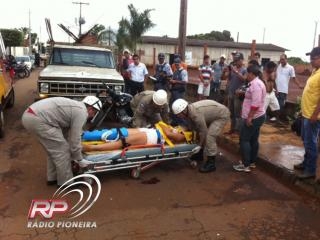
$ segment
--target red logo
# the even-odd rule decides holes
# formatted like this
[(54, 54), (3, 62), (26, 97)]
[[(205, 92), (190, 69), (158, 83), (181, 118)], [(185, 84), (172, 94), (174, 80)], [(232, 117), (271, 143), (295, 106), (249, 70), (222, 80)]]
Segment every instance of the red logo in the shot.
[(51, 219), (55, 213), (63, 213), (67, 211), (69, 207), (66, 200), (54, 199), (56, 200), (32, 200), (28, 216), (29, 219), (33, 219), (37, 216), (39, 216), (47, 219)]

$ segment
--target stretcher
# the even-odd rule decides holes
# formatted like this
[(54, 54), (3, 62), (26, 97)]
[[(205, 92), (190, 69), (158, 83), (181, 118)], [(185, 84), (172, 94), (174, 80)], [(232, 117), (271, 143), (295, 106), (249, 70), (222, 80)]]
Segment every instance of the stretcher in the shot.
[(182, 144), (177, 144), (173, 146), (163, 145), (164, 144), (132, 146), (119, 150), (104, 152), (92, 152), (84, 154), (84, 158), (92, 163), (82, 170), (83, 173), (91, 173), (91, 174), (103, 172), (114, 171), (124, 169), (131, 169), (131, 176), (134, 178), (139, 178), (141, 173), (145, 171), (153, 166), (162, 162), (173, 160), (182, 159), (187, 159), (189, 162), (191, 167), (195, 168), (197, 166), (197, 162), (190, 159), (191, 155), (198, 153), (201, 147), (196, 144), (188, 144), (186, 143)]

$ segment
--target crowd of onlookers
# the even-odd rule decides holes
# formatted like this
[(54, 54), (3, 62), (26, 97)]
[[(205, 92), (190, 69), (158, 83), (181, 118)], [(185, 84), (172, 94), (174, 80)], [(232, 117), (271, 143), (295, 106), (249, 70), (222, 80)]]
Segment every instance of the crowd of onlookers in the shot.
[[(254, 169), (259, 147), (259, 136), (260, 128), (266, 120), (280, 124), (289, 124), (289, 120), (286, 114), (285, 106), (289, 90), (289, 82), (293, 81), (300, 89), (304, 89), (302, 97), (302, 137), (306, 152), (303, 163), (294, 167), (305, 170), (298, 176), (304, 178), (313, 177), (315, 173), (315, 167), (317, 155), (317, 138), (319, 134), (320, 76), (319, 67), (320, 48), (314, 48), (310, 54), (310, 60), (314, 70), (305, 87), (296, 79), (294, 67), (288, 63), (286, 54), (281, 54), (278, 62), (269, 61), (262, 66), (260, 61), (261, 57), (259, 51), (249, 58), (247, 65), (244, 64), (244, 55), (239, 51), (232, 52), (232, 62), (226, 63), (226, 55), (221, 55), (217, 62), (212, 63), (209, 55), (203, 56), (203, 63), (199, 67), (197, 98), (201, 101), (207, 99), (212, 99), (227, 106), (229, 110), (231, 122), (230, 130), (224, 134), (234, 134), (239, 136), (242, 160), (239, 164), (234, 166), (234, 170), (249, 172)], [(159, 53), (154, 75), (150, 77), (154, 82), (153, 86), (155, 91), (162, 89), (170, 95), (169, 105), (171, 112), (174, 112), (174, 102), (178, 99), (185, 99), (186, 88), (188, 81), (188, 74), (187, 67), (178, 54), (176, 54), (172, 65), (166, 62), (165, 53)], [(141, 63), (139, 56), (135, 54), (130, 56), (130, 50), (125, 50), (121, 71), (125, 79), (126, 91), (133, 95), (143, 91), (149, 75), (145, 64)], [(172, 125), (185, 123), (175, 114), (171, 114)], [(223, 81), (227, 82), (224, 96), (222, 99), (220, 87)], [(206, 128), (211, 128), (208, 122)], [(210, 101), (205, 103), (210, 105)]]
[[(302, 88), (295, 78), (294, 68), (287, 63), (287, 58), (285, 54), (280, 55), (279, 65), (270, 61), (262, 67), (259, 62), (260, 54), (256, 53), (245, 67), (243, 54), (237, 51), (232, 54), (233, 60), (230, 64), (225, 63), (226, 56), (222, 55), (217, 63), (212, 65), (208, 55), (204, 55), (203, 62), (199, 67), (198, 101), (191, 103), (186, 101), (185, 96), (188, 80), (187, 66), (177, 54), (171, 66), (166, 62), (164, 53), (158, 53), (158, 62), (154, 76), (150, 76), (145, 64), (141, 63), (139, 55), (135, 54), (131, 56), (129, 51), (125, 49), (121, 70), (125, 83), (125, 91), (134, 97), (130, 104), (133, 114), (132, 129), (109, 131), (102, 131), (103, 139), (107, 142), (97, 148), (109, 150), (120, 148), (129, 145), (172, 143), (188, 143), (194, 140), (202, 149), (192, 157), (196, 160), (204, 160), (198, 170), (203, 173), (211, 172), (216, 170), (216, 157), (218, 153), (216, 140), (223, 130), (227, 122), (231, 119), (230, 130), (225, 134), (234, 134), (239, 136), (239, 140), (242, 160), (232, 167), (237, 171), (250, 172), (255, 166), (259, 149), (259, 139), (260, 129), (266, 118), (266, 111), (269, 107), (276, 121), (287, 121), (284, 108), (289, 88), (289, 81), (293, 80)], [(86, 96), (82, 102), (61, 97), (48, 98), (34, 103), (26, 109), (22, 117), (22, 122), (25, 128), (36, 135), (48, 154), (47, 163), (47, 184), (60, 186), (66, 182), (71, 183), (73, 175), (71, 165), (72, 161), (77, 162), (81, 168), (93, 163), (83, 158), (82, 152), (87, 150), (81, 141), (83, 127), (88, 119), (93, 119), (103, 109), (100, 99), (94, 96)], [(294, 168), (304, 170), (297, 176), (302, 179), (315, 177), (316, 173), (318, 153), (317, 143), (320, 129), (320, 47), (316, 47), (309, 54), (311, 63), (314, 69), (304, 88), (301, 100), (301, 134), (305, 150), (303, 162)], [(226, 96), (223, 104), (208, 98), (212, 92), (219, 92), (222, 79), (227, 81)], [(148, 77), (154, 81), (154, 90), (144, 90)], [(168, 127), (168, 123), (178, 128)], [(112, 134), (115, 138), (109, 139)]]

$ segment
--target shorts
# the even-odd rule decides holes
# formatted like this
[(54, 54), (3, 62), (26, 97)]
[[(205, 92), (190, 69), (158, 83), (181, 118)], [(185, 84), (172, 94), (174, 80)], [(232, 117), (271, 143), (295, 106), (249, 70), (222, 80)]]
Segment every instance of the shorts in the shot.
[(210, 94), (210, 83), (205, 87), (203, 83), (201, 81), (198, 86), (198, 91), (197, 93), (205, 96), (209, 96)]
[(161, 135), (159, 134), (158, 130), (154, 129), (144, 128), (139, 128), (140, 133), (141, 132), (145, 132), (147, 137), (147, 143), (145, 144), (159, 144), (161, 139)]
[(277, 98), (274, 91), (270, 92), (272, 93), (268, 93), (266, 94), (265, 103), (265, 110), (267, 110), (268, 106), (270, 107), (271, 111), (273, 111), (280, 110), (280, 106)]

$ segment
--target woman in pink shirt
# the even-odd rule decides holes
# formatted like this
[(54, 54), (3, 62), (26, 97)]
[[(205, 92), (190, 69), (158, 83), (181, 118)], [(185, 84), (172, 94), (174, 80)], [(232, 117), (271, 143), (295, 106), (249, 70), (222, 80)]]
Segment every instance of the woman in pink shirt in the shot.
[(254, 168), (256, 159), (258, 154), (259, 144), (258, 140), (260, 132), (260, 129), (265, 120), (265, 114), (264, 103), (266, 95), (266, 89), (263, 81), (259, 78), (260, 70), (259, 66), (252, 65), (247, 68), (247, 75), (248, 87), (245, 94), (245, 98), (243, 104), (241, 118), (242, 116), (242, 121), (240, 133), (240, 148), (242, 157), (242, 161), (238, 165), (234, 165), (233, 168), (238, 171), (251, 172), (250, 168)]

